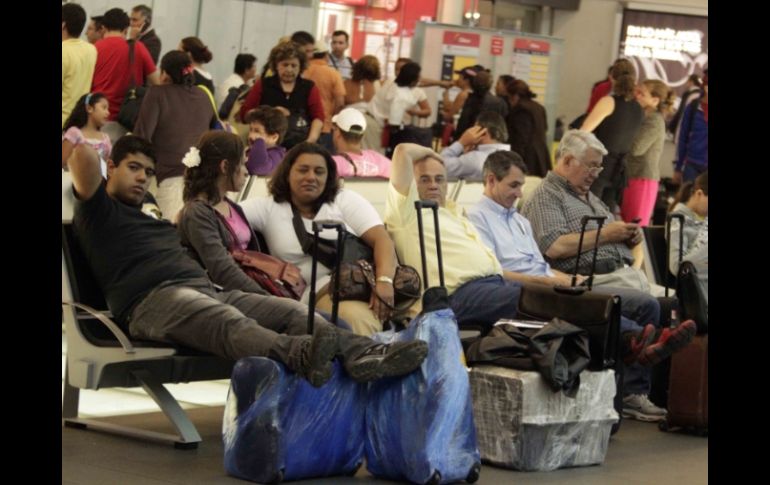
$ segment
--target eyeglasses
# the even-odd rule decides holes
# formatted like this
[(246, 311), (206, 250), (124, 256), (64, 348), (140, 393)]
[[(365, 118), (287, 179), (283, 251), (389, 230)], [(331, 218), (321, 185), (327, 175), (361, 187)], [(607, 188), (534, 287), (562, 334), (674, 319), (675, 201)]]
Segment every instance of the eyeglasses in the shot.
[(585, 162), (578, 160), (582, 165), (586, 168), (590, 175), (595, 176), (597, 176), (603, 171), (604, 167), (599, 164), (600, 165), (587, 165)]

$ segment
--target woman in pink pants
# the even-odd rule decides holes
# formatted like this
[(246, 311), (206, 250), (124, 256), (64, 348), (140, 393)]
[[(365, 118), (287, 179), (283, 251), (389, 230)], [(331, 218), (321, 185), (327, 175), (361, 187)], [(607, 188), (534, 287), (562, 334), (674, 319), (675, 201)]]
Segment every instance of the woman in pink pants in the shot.
[(645, 80), (639, 87), (637, 94), (637, 100), (644, 110), (645, 116), (642, 125), (635, 138), (627, 159), (627, 166), (628, 186), (624, 189), (621, 207), (621, 214), (624, 221), (629, 222), (640, 218), (640, 225), (647, 226), (653, 211), (657, 195), (660, 176), (660, 158), (662, 154), (665, 137), (665, 125), (664, 116), (671, 110), (674, 93), (664, 83), (658, 80)]

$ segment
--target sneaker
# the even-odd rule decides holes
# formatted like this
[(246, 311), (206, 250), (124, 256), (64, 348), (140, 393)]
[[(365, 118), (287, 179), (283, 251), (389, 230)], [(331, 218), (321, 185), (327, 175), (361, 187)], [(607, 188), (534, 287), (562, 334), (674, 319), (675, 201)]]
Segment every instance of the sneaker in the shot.
[(623, 406), (622, 411), (623, 417), (648, 422), (656, 422), (664, 419), (667, 412), (665, 409), (655, 406), (649, 399), (647, 395), (633, 394), (623, 398)]
[(624, 353), (624, 363), (627, 365), (631, 364), (637, 360), (639, 356), (645, 348), (652, 344), (656, 336), (656, 327), (652, 324), (647, 324), (642, 331), (637, 333), (633, 332), (627, 332), (623, 335), (626, 337), (627, 347)]
[(346, 369), (351, 378), (358, 382), (367, 382), (386, 377), (400, 376), (411, 372), (419, 367), (429, 352), (427, 343), (421, 340), (415, 340), (407, 342), (398, 342), (391, 344), (376, 344), (370, 347), (356, 357), (345, 362)]
[(306, 379), (315, 387), (320, 387), (324, 384), (331, 378), (333, 370), (332, 360), (335, 356), (338, 348), (337, 332), (333, 326), (317, 326), (312, 339), (312, 340), (306, 351), (304, 360), (303, 373)]
[(657, 364), (671, 355), (688, 345), (696, 333), (697, 328), (694, 320), (688, 320), (681, 323), (675, 328), (665, 328), (660, 331), (659, 336), (656, 342), (646, 347), (638, 356), (637, 361), (644, 366), (652, 366)]

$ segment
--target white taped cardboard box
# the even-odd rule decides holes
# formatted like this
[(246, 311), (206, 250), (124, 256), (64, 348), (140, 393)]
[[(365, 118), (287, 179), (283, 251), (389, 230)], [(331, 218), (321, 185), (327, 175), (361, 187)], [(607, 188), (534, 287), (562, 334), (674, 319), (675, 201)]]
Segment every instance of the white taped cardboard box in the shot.
[(576, 398), (569, 398), (562, 392), (553, 393), (538, 372), (517, 370), (494, 366), (475, 366), (469, 373), (479, 451), (483, 461), (499, 466), (526, 471), (549, 471), (564, 467), (581, 466), (603, 463), (606, 453), (612, 425), (620, 419), (612, 404), (616, 389), (614, 370), (596, 372), (584, 371), (580, 373), (580, 385)]

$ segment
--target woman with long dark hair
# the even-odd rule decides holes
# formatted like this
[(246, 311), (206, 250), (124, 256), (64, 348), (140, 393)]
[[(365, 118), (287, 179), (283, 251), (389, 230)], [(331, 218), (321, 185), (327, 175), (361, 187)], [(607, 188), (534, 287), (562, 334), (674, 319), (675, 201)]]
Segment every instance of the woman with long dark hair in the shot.
[[(338, 188), (336, 164), (327, 150), (317, 144), (301, 143), (290, 150), (274, 172), (269, 184), (270, 197), (247, 199), (241, 205), (250, 225), (264, 235), (272, 255), (299, 266), (306, 281), (311, 282), (311, 258), (307, 242), (312, 236), (312, 221), (317, 220), (335, 220), (344, 222), (347, 231), (361, 238), (373, 251), (377, 281), (376, 290), (378, 297), (373, 293), (370, 302), (340, 301), (339, 313), (352, 327), (355, 334), (370, 335), (382, 329), (382, 322), (391, 316), (388, 305), (393, 305), (394, 297), (393, 282), (396, 260), (394, 246), (377, 212), (368, 201), (356, 192)], [(333, 268), (320, 263), (317, 268), (318, 308), (327, 311), (332, 308), (327, 284)], [(325, 230), (319, 234), (324, 239), (337, 240), (336, 230)], [(308, 298), (309, 288), (304, 298)]]

